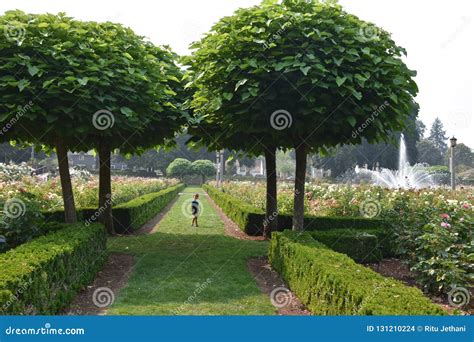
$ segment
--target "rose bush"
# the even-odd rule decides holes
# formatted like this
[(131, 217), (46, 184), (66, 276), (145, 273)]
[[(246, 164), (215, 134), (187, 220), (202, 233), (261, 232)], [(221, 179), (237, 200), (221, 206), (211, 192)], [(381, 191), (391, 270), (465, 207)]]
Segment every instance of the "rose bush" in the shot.
[[(417, 276), (418, 282), (428, 291), (434, 293), (448, 293), (452, 288), (461, 286), (467, 288), (471, 287), (474, 282), (474, 244), (473, 239), (474, 217), (474, 188), (460, 188), (454, 192), (444, 187), (417, 190), (413, 189), (391, 189), (368, 185), (306, 184), (306, 214), (324, 216), (360, 216), (386, 218), (391, 224), (392, 228), (388, 237), (392, 241), (398, 255), (410, 265), (411, 269)], [(221, 187), (222, 191), (264, 210), (265, 200), (265, 184), (260, 182), (224, 182)], [(293, 188), (291, 184), (280, 183), (278, 189), (279, 213), (291, 214), (293, 203)]]

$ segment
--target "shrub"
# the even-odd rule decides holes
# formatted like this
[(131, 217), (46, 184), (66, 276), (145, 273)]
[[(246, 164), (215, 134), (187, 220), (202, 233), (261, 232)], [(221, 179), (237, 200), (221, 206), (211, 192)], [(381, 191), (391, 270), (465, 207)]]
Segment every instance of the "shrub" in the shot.
[(382, 255), (377, 236), (371, 232), (361, 231), (346, 229), (335, 229), (330, 231), (315, 231), (311, 232), (311, 236), (328, 247), (338, 252), (346, 254), (357, 262), (365, 263), (376, 262), (380, 261), (382, 259)]
[(203, 185), (203, 188), (230, 219), (235, 222), (240, 229), (250, 235), (254, 236), (263, 234), (263, 221), (265, 216), (262, 210), (253, 207), (211, 186), (207, 185)]
[(314, 314), (327, 315), (442, 315), (444, 311), (424, 296), (420, 290), (414, 287), (409, 287), (391, 278), (386, 278), (364, 266), (357, 264), (346, 255), (333, 251), (321, 243), (314, 240), (310, 233), (299, 234), (289, 231), (273, 233), (270, 247), (269, 256), (272, 267), (279, 272), (299, 298)]
[(5, 253), (0, 256), (0, 313), (5, 314), (54, 314), (69, 304), (77, 292), (92, 281), (105, 260), (106, 256), (106, 233), (103, 226), (96, 224), (86, 227), (82, 223), (72, 225), (63, 225), (65, 228), (44, 236), (35, 239)]
[[(219, 205), (226, 215), (238, 225), (238, 227), (249, 235), (263, 235), (263, 222), (265, 218), (264, 211), (254, 207), (240, 200), (209, 185), (202, 186), (212, 199)], [(383, 227), (387, 225), (384, 220), (353, 217), (329, 217), (305, 216), (305, 230), (327, 230), (336, 228), (359, 229), (369, 229)], [(281, 231), (287, 229), (291, 229), (292, 225), (292, 215), (278, 215), (278, 230)]]
[[(154, 217), (158, 213), (172, 200), (175, 198), (178, 193), (184, 189), (184, 184), (179, 184), (157, 192), (148, 194), (147, 194), (134, 199), (128, 202), (119, 205), (113, 208), (113, 212), (114, 224), (116, 232), (125, 233), (129, 233), (140, 228), (144, 224)], [(90, 211), (84, 213), (84, 218), (91, 217)]]

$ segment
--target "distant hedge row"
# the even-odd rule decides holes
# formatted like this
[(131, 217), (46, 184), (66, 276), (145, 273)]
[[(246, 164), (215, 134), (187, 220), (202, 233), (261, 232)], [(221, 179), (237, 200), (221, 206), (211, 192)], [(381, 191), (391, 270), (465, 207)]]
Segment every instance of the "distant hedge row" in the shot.
[(37, 238), (20, 246), (0, 255), (0, 314), (54, 314), (69, 304), (77, 293), (94, 279), (106, 259), (106, 231), (102, 225), (96, 224), (85, 226), (83, 222), (79, 224), (69, 225), (64, 224), (62, 229)]
[[(240, 200), (209, 185), (203, 185), (203, 187), (212, 199), (220, 206), (227, 216), (233, 220), (241, 229), (249, 235), (263, 235), (263, 223), (266, 215), (263, 211), (253, 207)], [(336, 228), (342, 229), (376, 229), (388, 226), (386, 221), (379, 219), (375, 219), (352, 217), (331, 217), (309, 216), (305, 216), (305, 230), (328, 230)], [(278, 214), (278, 232), (292, 227), (292, 215)]]
[(299, 234), (291, 231), (273, 233), (269, 253), (270, 262), (273, 268), (279, 272), (289, 286), (312, 313), (322, 315), (441, 315), (445, 313), (440, 307), (434, 304), (415, 287), (409, 287), (394, 279), (384, 277), (368, 268), (356, 263), (350, 258), (329, 248), (320, 242), (314, 240), (310, 233)]
[[(130, 233), (139, 228), (151, 219), (165, 207), (185, 186), (184, 184), (178, 184), (157, 192), (146, 194), (116, 206), (112, 210), (113, 214), (115, 231), (118, 233)], [(82, 208), (77, 211), (77, 216), (79, 221), (93, 222), (96, 220), (98, 208)], [(58, 210), (56, 211), (43, 212), (47, 221), (51, 221), (64, 222), (64, 210)]]

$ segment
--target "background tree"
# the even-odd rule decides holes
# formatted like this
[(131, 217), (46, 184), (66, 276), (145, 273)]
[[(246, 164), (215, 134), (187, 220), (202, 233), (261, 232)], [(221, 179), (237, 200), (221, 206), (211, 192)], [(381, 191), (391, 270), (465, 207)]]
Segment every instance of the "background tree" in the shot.
[(202, 177), (202, 182), (205, 183), (206, 179), (206, 177), (209, 177), (215, 175), (216, 171), (216, 170), (215, 166), (213, 162), (209, 160), (197, 160), (191, 163), (191, 173)]
[(443, 157), (447, 150), (447, 142), (448, 137), (446, 136), (446, 132), (440, 119), (436, 117), (431, 127), (429, 137), (428, 135), (428, 140), (432, 142), (432, 143), (439, 152), (438, 153)]
[[(460, 166), (464, 166), (468, 168), (474, 167), (474, 152), (469, 147), (462, 143), (458, 143), (455, 148), (454, 153), (454, 157), (456, 166), (459, 168)], [(446, 165), (449, 165), (450, 156), (450, 152), (451, 151), (447, 150), (444, 160)]]
[(444, 163), (443, 157), (440, 153), (439, 149), (434, 145), (432, 141), (427, 139), (424, 139), (417, 143), (418, 157), (418, 163), (426, 163), (432, 166), (437, 165), (443, 165)]
[(167, 175), (171, 177), (176, 177), (182, 180), (187, 175), (191, 174), (192, 170), (192, 164), (189, 160), (182, 158), (177, 158), (172, 162), (170, 163), (166, 170)]
[[(307, 154), (344, 143), (360, 143), (363, 137), (370, 143), (389, 139), (388, 132), (403, 130), (414, 108), (413, 98), (417, 92), (417, 87), (412, 78), (416, 73), (408, 69), (401, 59), (405, 53), (404, 49), (396, 45), (387, 32), (343, 11), (340, 5), (315, 1), (282, 0), (281, 4), (276, 1), (264, 1), (261, 5), (236, 11), (233, 15), (221, 19), (203, 39), (192, 46), (196, 50), (188, 63), (195, 74), (194, 82), (197, 88), (193, 101), (194, 107), (207, 115), (205, 122), (218, 123), (232, 133), (245, 132), (262, 137), (260, 144), (269, 150), (265, 143), (266, 136), (273, 144), (271, 151), (276, 147), (295, 148), (296, 162), (294, 217), (294, 229), (302, 231), (304, 214), (304, 188)], [(353, 133), (371, 118), (371, 124), (357, 134)]]
[(278, 151), (276, 157), (276, 169), (280, 176), (280, 178), (284, 178), (289, 176), (289, 174), (293, 173), (295, 169), (295, 160), (291, 157), (290, 152), (290, 151), (285, 152), (281, 151)]

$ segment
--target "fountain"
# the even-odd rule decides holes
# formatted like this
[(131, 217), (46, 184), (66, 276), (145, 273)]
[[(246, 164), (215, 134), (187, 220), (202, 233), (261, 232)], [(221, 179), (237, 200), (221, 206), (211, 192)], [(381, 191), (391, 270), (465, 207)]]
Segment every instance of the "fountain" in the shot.
[(426, 170), (426, 166), (422, 164), (416, 164), (412, 166), (408, 163), (405, 139), (402, 133), (400, 139), (399, 157), (398, 170), (392, 170), (384, 168), (377, 170), (371, 170), (367, 168), (360, 168), (356, 165), (355, 174), (368, 175), (374, 184), (391, 188), (407, 188), (405, 189), (413, 188), (417, 189), (435, 186), (436, 183), (431, 174)]

